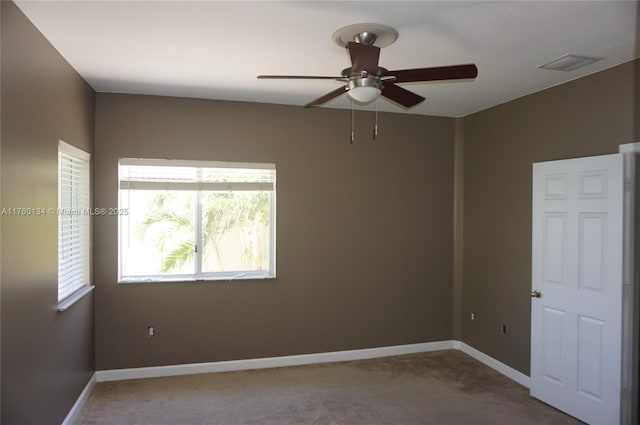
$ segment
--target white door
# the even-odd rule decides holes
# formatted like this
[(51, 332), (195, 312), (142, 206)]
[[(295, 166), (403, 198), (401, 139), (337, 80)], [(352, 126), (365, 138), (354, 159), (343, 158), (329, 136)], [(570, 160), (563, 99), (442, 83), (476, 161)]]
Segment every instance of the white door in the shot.
[(618, 425), (620, 420), (621, 364), (623, 197), (623, 154), (601, 156), (539, 163), (533, 165), (533, 190), (531, 368), (530, 393), (535, 397), (590, 424), (603, 425)]

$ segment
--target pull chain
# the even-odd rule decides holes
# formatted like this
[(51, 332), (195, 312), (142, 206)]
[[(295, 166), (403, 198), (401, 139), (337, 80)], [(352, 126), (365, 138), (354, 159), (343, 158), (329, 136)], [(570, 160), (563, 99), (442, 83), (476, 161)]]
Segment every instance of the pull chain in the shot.
[(375, 107), (374, 116), (374, 122), (373, 137), (374, 141), (377, 137), (378, 135), (378, 114), (377, 101), (378, 100), (374, 101), (374, 109)]
[(355, 140), (354, 120), (354, 106), (352, 101), (351, 103), (351, 133), (350, 144), (353, 144)]
[[(355, 103), (351, 102), (351, 123), (350, 144), (352, 144), (355, 142), (355, 113), (354, 104)], [(376, 140), (378, 135), (378, 115), (377, 100), (374, 104), (374, 117), (373, 136), (373, 140)]]

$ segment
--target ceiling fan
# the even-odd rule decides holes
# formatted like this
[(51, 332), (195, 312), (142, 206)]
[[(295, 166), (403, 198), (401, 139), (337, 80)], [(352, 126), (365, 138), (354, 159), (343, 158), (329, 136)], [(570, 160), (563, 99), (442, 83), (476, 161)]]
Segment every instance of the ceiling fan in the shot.
[(351, 66), (341, 71), (341, 76), (262, 75), (258, 75), (257, 79), (321, 79), (341, 81), (346, 84), (304, 105), (306, 107), (312, 107), (321, 105), (345, 93), (356, 103), (365, 104), (372, 102), (380, 95), (407, 108), (413, 107), (426, 99), (415, 93), (400, 87), (395, 83), (422, 82), (449, 80), (474, 79), (477, 75), (477, 67), (473, 64), (398, 70), (389, 70), (378, 65), (380, 49), (394, 43), (399, 34), (393, 28), (380, 24), (355, 24), (337, 30), (333, 35), (334, 42), (347, 49), (351, 60)]

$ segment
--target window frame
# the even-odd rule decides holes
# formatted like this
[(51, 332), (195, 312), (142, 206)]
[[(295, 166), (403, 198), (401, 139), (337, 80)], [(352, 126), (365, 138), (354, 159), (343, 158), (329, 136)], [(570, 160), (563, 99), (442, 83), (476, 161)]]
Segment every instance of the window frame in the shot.
[[(202, 249), (198, 249), (194, 258), (194, 273), (176, 274), (167, 274), (123, 275), (123, 225), (122, 220), (127, 219), (128, 215), (119, 215), (118, 224), (118, 273), (117, 280), (118, 284), (141, 283), (196, 282), (217, 281), (276, 279), (276, 165), (271, 163), (228, 162), (216, 161), (178, 160), (139, 158), (119, 158), (118, 163), (118, 210), (122, 211), (128, 209), (123, 206), (122, 194), (131, 188), (122, 187), (132, 180), (123, 180), (120, 174), (121, 166), (184, 167), (234, 169), (269, 170), (273, 173), (272, 182), (264, 185), (260, 183), (229, 183), (229, 187), (236, 185), (272, 186), (270, 189), (255, 189), (269, 192), (269, 261), (267, 270), (247, 270), (227, 272), (202, 272)], [(199, 188), (189, 190), (195, 193), (194, 216), (195, 220), (193, 237), (194, 242), (198, 247), (202, 247), (202, 210), (200, 200), (203, 192), (219, 190), (210, 190)], [(189, 185), (194, 186), (204, 185), (208, 183), (176, 182), (169, 185)], [(233, 189), (225, 188), (218, 191), (229, 191)]]
[[(91, 209), (91, 154), (59, 139), (57, 157), (58, 164), (57, 175), (57, 199), (58, 207), (56, 211), (57, 219), (58, 277), (57, 281), (58, 293), (57, 297), (58, 305), (58, 311), (64, 311), (85, 295), (93, 290), (91, 271)], [(71, 179), (63, 178), (63, 157), (76, 163), (79, 173), (77, 178), (73, 177)], [(69, 226), (78, 226), (80, 234), (72, 239), (74, 243), (70, 246), (62, 243), (64, 231), (68, 231)], [(62, 259), (67, 256), (80, 255), (79, 265), (79, 272), (69, 275), (69, 265)], [(69, 189), (73, 192), (72, 198), (65, 203), (62, 196), (65, 183), (72, 185)], [(71, 290), (61, 290), (71, 285)], [(72, 223), (67, 222), (71, 216)]]

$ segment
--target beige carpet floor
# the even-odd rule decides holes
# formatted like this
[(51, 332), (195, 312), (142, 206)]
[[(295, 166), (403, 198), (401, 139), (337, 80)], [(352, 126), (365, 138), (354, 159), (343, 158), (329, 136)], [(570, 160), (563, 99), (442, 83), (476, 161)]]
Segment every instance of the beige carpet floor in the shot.
[(98, 383), (74, 425), (179, 425), (212, 424), (228, 425), (245, 424), (302, 425), (306, 424), (401, 425), (425, 424), (442, 425), (512, 425), (577, 424), (582, 423), (529, 396), (528, 390), (459, 351), (451, 350), (358, 361), (258, 370)]

